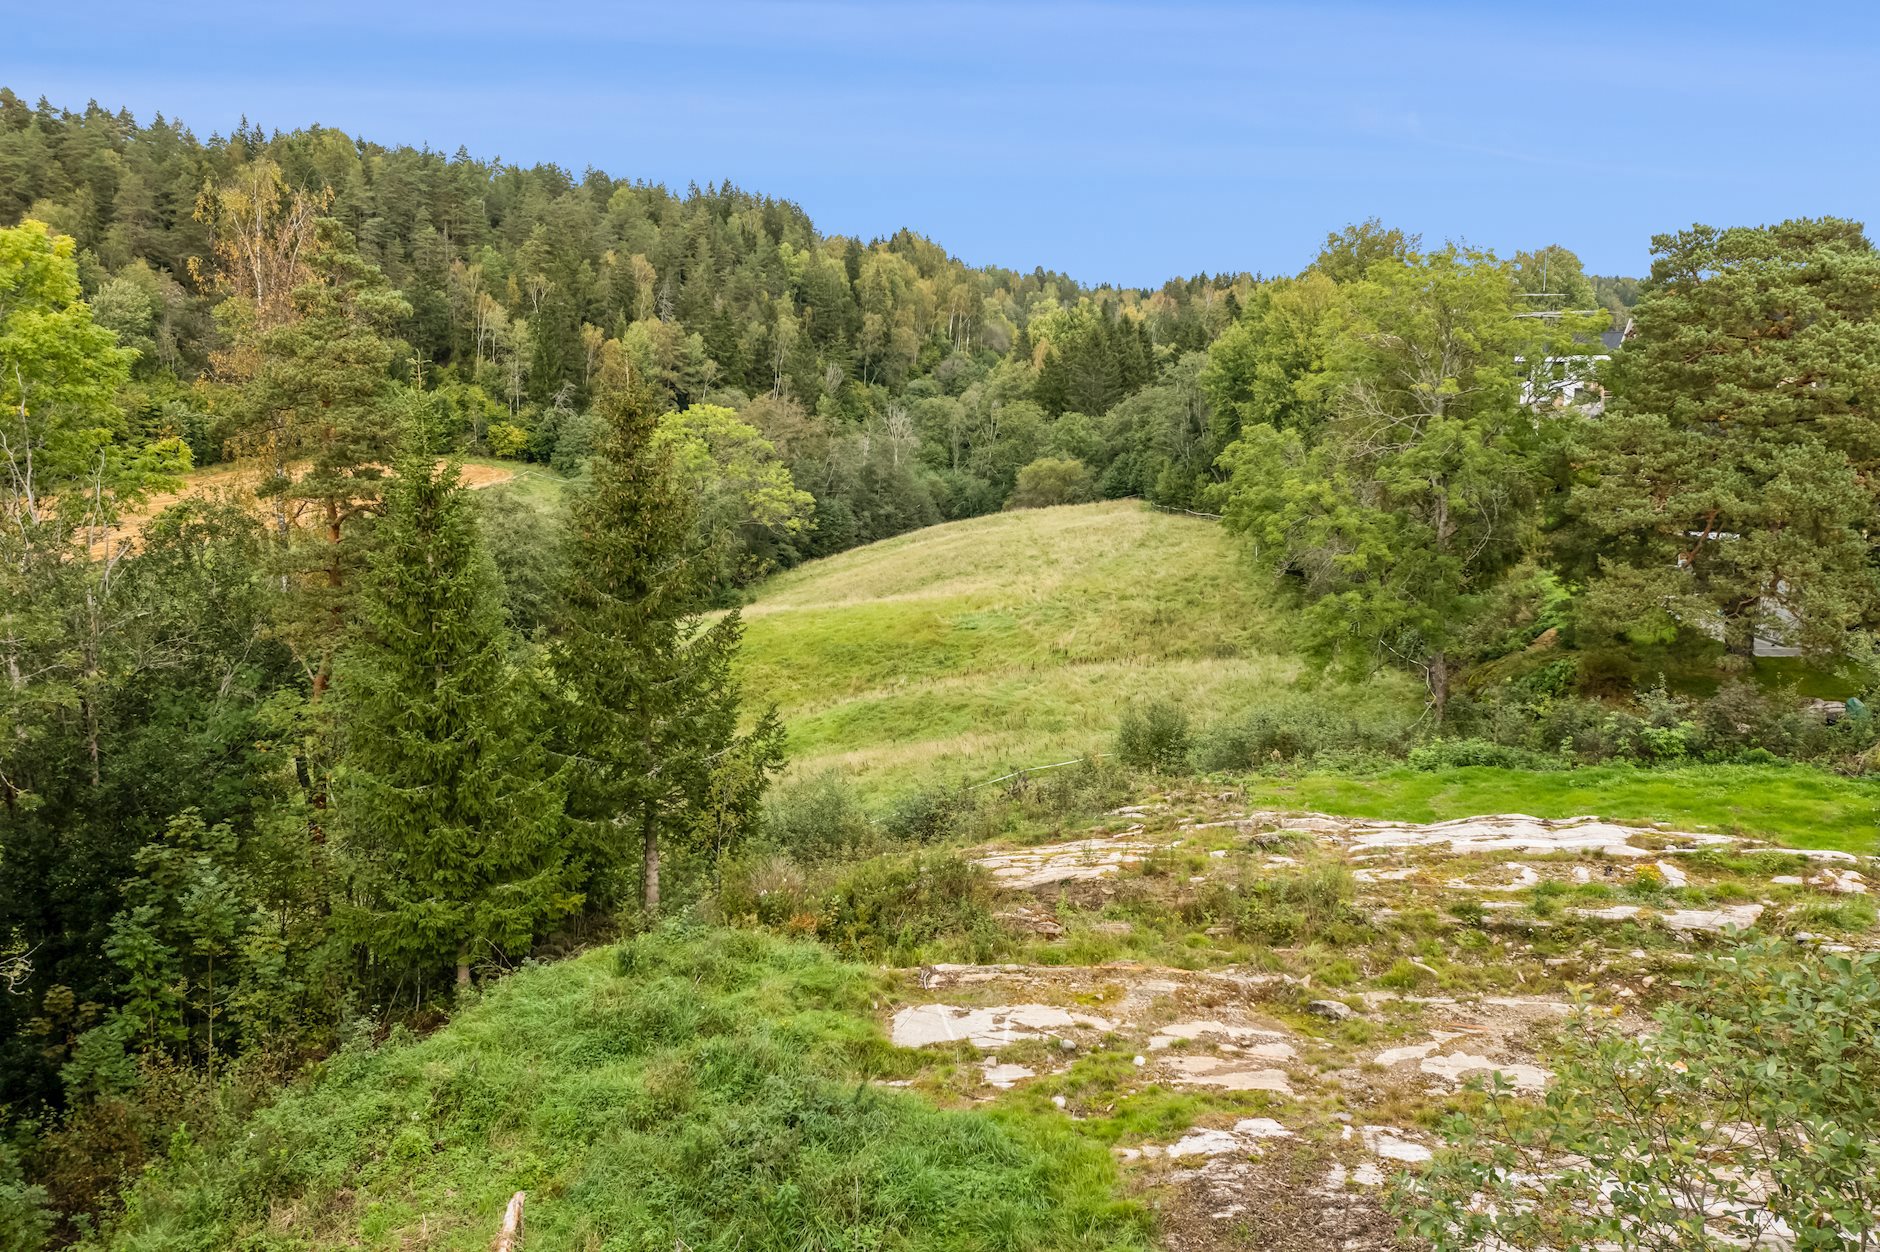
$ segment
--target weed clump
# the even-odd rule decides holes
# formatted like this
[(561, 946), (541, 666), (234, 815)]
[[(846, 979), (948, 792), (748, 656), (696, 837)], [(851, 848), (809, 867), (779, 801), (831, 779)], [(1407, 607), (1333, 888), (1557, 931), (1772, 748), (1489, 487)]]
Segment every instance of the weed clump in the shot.
[(1276, 946), (1292, 946), (1326, 939), (1343, 945), (1359, 939), (1363, 920), (1351, 904), (1355, 888), (1350, 872), (1341, 865), (1328, 863), (1293, 872), (1246, 878), (1236, 883), (1214, 882), (1208, 884), (1184, 912), (1189, 923), (1225, 925), (1236, 938)]

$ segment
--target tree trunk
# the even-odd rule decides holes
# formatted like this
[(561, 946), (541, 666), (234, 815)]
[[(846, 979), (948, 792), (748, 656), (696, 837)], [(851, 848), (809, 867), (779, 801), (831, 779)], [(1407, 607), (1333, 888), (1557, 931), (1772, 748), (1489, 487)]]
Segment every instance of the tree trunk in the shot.
[(456, 966), (456, 987), (460, 992), (470, 986), (471, 980), (470, 966), (468, 960), (467, 951), (460, 949), (457, 955)]
[(1445, 652), (1438, 651), (1431, 656), (1427, 672), (1427, 682), (1437, 724), (1440, 726), (1443, 720), (1449, 693), (1450, 677), (1448, 660)]
[(643, 832), (643, 855), (644, 909), (649, 918), (657, 915), (659, 906), (659, 851), (657, 838), (656, 805), (651, 800), (645, 805)]

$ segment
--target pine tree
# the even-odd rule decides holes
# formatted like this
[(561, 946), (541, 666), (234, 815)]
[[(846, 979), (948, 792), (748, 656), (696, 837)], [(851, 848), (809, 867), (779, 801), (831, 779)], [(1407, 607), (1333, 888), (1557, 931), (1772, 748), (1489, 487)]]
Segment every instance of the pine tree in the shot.
[[(731, 669), (743, 628), (735, 609), (708, 625), (701, 618), (720, 559), (695, 538), (695, 508), (672, 471), (670, 447), (655, 440), (656, 418), (646, 390), (613, 388), (600, 401), (608, 432), (591, 466), (591, 484), (571, 509), (561, 627), (551, 653), (566, 705), (558, 718), (567, 756), (579, 763), (570, 795), (570, 812), (587, 836), (593, 873), (604, 878), (627, 864), (635, 840), (640, 850), (643, 902), (648, 914), (658, 912), (661, 838), (686, 836), (708, 821), (722, 828), (724, 812), (748, 811), (781, 756), (781, 734), (774, 717), (766, 714), (749, 734), (738, 734), (740, 690)], [(738, 797), (726, 798), (727, 779), (744, 778)]]
[(339, 820), (351, 884), (341, 922), (377, 961), (420, 974), (453, 964), (458, 985), (468, 984), (471, 959), (484, 952), (524, 950), (543, 925), (579, 903), (562, 837), (563, 786), (531, 732), (525, 686), (508, 661), (495, 571), (476, 529), (473, 508), (454, 465), (439, 467), (415, 446), (399, 459), (359, 606), (361, 628), (340, 659), (338, 686), (344, 741)]
[(261, 336), (261, 359), (250, 397), (256, 424), (267, 428), (273, 463), (262, 491), (277, 498), (276, 517), (285, 542), (291, 518), (309, 506), (315, 514), (321, 540), (291, 546), (288, 562), (299, 578), (288, 634), (308, 670), (316, 699), (329, 686), (332, 655), (348, 625), (349, 571), (356, 559), (350, 522), (378, 505), (382, 467), (394, 443), (396, 391), (388, 370), (401, 351), (389, 328), (412, 311), (377, 268), (363, 260), (342, 228), (329, 218), (320, 220), (309, 267), (315, 278), (291, 293), (295, 317)]
[(1673, 639), (1681, 627), (1718, 635), (1742, 659), (1751, 655), (1756, 637), (1778, 639), (1820, 656), (1845, 651), (1851, 634), (1880, 626), (1875, 537), (1880, 531), (1880, 439), (1876, 439), (1876, 396), (1880, 396), (1880, 256), (1857, 223), (1823, 218), (1720, 231), (1705, 226), (1655, 238), (1653, 271), (1636, 308), (1636, 331), (1615, 355), (1608, 377), (1612, 405), (1581, 439), (1586, 476), (1573, 493), (1574, 534), (1592, 564), (1582, 623), (1586, 638), (1621, 636), (1631, 645)]

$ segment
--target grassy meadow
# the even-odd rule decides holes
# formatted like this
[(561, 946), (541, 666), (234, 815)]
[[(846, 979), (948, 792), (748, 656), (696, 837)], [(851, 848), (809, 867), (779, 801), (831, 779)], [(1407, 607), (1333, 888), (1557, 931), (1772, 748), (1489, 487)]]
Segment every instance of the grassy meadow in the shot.
[(874, 1012), (888, 987), (883, 973), (836, 960), (821, 948), (746, 931), (669, 929), (503, 979), (440, 1030), (419, 1039), (401, 1030), (379, 1047), (361, 1039), (324, 1063), (319, 1081), (299, 1085), (203, 1151), (184, 1133), (129, 1197), (125, 1217), (103, 1246), (134, 1252), (210, 1249), (485, 1249), (512, 1192), (527, 1190), (527, 1246), (532, 1249), (690, 1249), (694, 1252), (795, 1252), (799, 1249), (965, 1252), (989, 1248), (1137, 1250), (1148, 1247), (1145, 1211), (1119, 1194), (1111, 1155), (1055, 1117), (951, 1111), (880, 1083), (906, 1080), (934, 1060), (890, 1045)]
[(1805, 766), (1703, 765), (1649, 769), (1626, 765), (1609, 765), (1568, 770), (1537, 772), (1474, 766), (1427, 772), (1403, 768), (1353, 776), (1316, 772), (1287, 777), (1257, 777), (1248, 781), (1249, 802), (1276, 809), (1325, 811), (1347, 816), (1422, 822), (1517, 811), (1546, 819), (1590, 815), (1626, 822), (1660, 822), (1676, 827), (1771, 839), (1800, 847), (1830, 849), (1870, 855), (1880, 851), (1880, 786)]
[[(865, 796), (879, 797), (918, 786), (969, 783), (1110, 748), (1121, 713), (1132, 703), (1165, 697), (1183, 704), (1197, 732), (1253, 709), (1321, 700), (1345, 713), (1405, 715), (1419, 695), (1402, 675), (1382, 674), (1360, 687), (1299, 691), (1301, 664), (1292, 651), (1282, 614), (1251, 575), (1235, 542), (1217, 524), (1118, 502), (1004, 513), (921, 530), (798, 567), (759, 586), (746, 610), (745, 678), (753, 701), (776, 703), (790, 731), (790, 777), (839, 772)], [(1653, 769), (1611, 765), (1549, 772), (1478, 767), (1257, 776), (1247, 781), (1252, 803), (1418, 822), (1502, 811), (1557, 817), (1584, 814), (1760, 836), (1809, 847), (1871, 852), (1880, 833), (1880, 787), (1806, 766), (1702, 765)]]
[(790, 730), (791, 772), (801, 776), (839, 768), (868, 793), (935, 777), (967, 782), (1107, 748), (1123, 709), (1133, 701), (1164, 696), (1181, 701), (1201, 724), (1292, 684), (1298, 673), (1272, 608), (1247, 573), (1230, 538), (1211, 522), (1157, 513), (1136, 501), (1002, 513), (915, 532), (797, 568), (760, 586), (746, 611), (745, 675), (752, 698), (776, 702)]

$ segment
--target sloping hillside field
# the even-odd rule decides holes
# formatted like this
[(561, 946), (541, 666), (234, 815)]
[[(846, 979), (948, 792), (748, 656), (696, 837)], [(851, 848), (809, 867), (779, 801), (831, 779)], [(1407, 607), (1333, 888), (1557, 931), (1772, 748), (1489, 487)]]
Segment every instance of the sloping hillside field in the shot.
[(1218, 525), (1122, 502), (1005, 513), (918, 531), (802, 567), (765, 584), (746, 613), (746, 688), (756, 700), (775, 700), (789, 727), (792, 771), (802, 776), (840, 767), (867, 790), (885, 786), (889, 775), (939, 773), (961, 782), (1107, 748), (1122, 710), (1131, 702), (1165, 695), (1182, 701), (1200, 722), (1290, 682), (1298, 670), (1274, 637), (1272, 612)]
[[(264, 1109), (223, 1109), (148, 1172), (102, 1245), (130, 1249), (486, 1248), (513, 1194), (526, 1192), (527, 1248), (718, 1252), (1124, 1249), (1390, 1252), (1406, 1246), (1389, 1188), (1400, 1170), (1440, 1178), (1446, 1139), (1487, 1121), (1481, 1083), (1523, 1100), (1586, 1078), (1572, 1058), (1651, 1030), (1650, 1006), (1744, 936), (1801, 935), (1857, 978), (1876, 968), (1870, 789), (1820, 771), (1763, 765), (1557, 770), (1377, 768), (1182, 780), (1127, 771), (1114, 759), (1053, 772), (1050, 786), (933, 790), (1108, 749), (1131, 701), (1174, 699), (1202, 731), (1256, 709), (1304, 705), (1369, 722), (1415, 718), (1416, 696), (1395, 681), (1297, 691), (1283, 626), (1214, 526), (1126, 502), (1021, 512), (929, 529), (801, 568), (762, 587), (749, 613), (749, 692), (778, 702), (793, 735), (793, 779), (757, 842), (697, 873), (664, 925), (600, 950), (493, 981), (434, 1034), (355, 1039)], [(949, 797), (946, 822), (912, 836), (858, 816), (828, 774), (889, 802), (909, 787)], [(1702, 1141), (1716, 1126), (1695, 1106), (1676, 1136)], [(1865, 1038), (1843, 1005), (1820, 1029)], [(1537, 1177), (1560, 1171), (1561, 1149), (1534, 1157)]]

